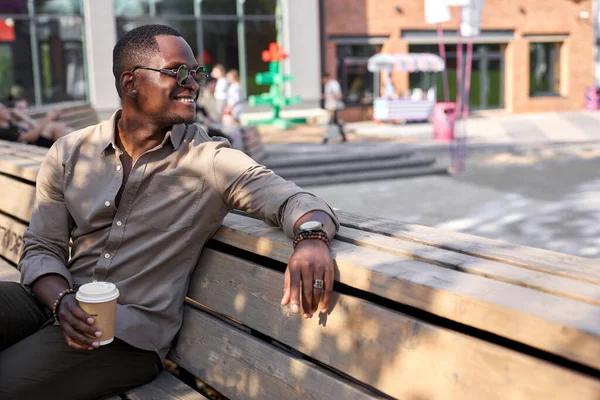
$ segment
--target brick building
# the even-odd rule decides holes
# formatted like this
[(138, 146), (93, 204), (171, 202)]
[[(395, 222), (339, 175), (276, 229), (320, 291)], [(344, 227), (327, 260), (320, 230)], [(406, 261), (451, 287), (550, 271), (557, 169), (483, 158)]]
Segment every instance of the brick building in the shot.
[[(472, 109), (503, 109), (515, 113), (583, 109), (585, 88), (594, 85), (594, 5), (592, 0), (486, 0), (481, 20), (481, 33), (474, 41), (473, 69), (470, 102)], [(438, 53), (436, 26), (425, 24), (424, 0), (320, 0), (322, 69), (337, 77), (342, 85), (347, 104), (346, 119), (360, 119), (359, 111), (372, 101), (373, 94), (379, 91), (378, 80), (366, 70), (366, 65), (359, 62), (380, 51), (387, 53), (426, 52)], [(456, 59), (456, 28), (458, 24), (458, 10), (453, 9), (453, 21), (443, 24), (452, 99), (455, 95)], [(416, 74), (396, 73), (391, 77), (397, 93), (402, 94), (408, 90), (431, 83), (428, 78)], [(441, 76), (438, 80), (438, 100), (442, 95)]]

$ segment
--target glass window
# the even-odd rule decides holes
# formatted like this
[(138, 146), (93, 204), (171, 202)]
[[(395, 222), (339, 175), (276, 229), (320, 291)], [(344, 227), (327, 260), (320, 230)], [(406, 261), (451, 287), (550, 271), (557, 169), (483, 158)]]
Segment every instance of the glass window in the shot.
[(34, 7), (36, 14), (71, 14), (82, 15), (82, 0), (35, 0)]
[(145, 15), (149, 14), (149, 0), (115, 0), (114, 5), (115, 10), (115, 14), (117, 17), (122, 16), (138, 16)]
[(155, 4), (156, 6), (156, 15), (194, 15), (194, 0), (156, 0)]
[(226, 70), (233, 69), (239, 69), (237, 26), (237, 21), (202, 21), (203, 30), (204, 58), (209, 69), (216, 64), (222, 64)]
[(74, 17), (50, 18), (46, 21), (37, 23), (37, 34), (41, 83), (42, 103), (50, 103), (74, 100), (85, 100), (85, 85), (82, 34), (83, 29), (81, 19)]
[(358, 45), (337, 45), (338, 73), (338, 79), (341, 86), (344, 98), (344, 102), (349, 105), (370, 104), (373, 100), (373, 82), (374, 80), (373, 73), (368, 71), (367, 66), (368, 58), (374, 55), (378, 52), (380, 46), (365, 44)]
[(253, 21), (246, 23), (247, 72), (248, 74), (247, 80), (248, 94), (251, 95), (268, 92), (270, 86), (261, 85), (257, 85), (255, 81), (255, 75), (260, 72), (267, 72), (270, 65), (262, 60), (262, 51), (267, 50), (271, 42), (276, 42), (276, 29), (274, 21)]
[(561, 43), (530, 43), (530, 96), (535, 96), (560, 95), (560, 57)]
[(0, 14), (27, 14), (28, 12), (27, 4), (27, 0), (2, 0), (0, 3)]
[(7, 43), (0, 42), (0, 100), (6, 99), (9, 95), (14, 82), (13, 66), (13, 62), (12, 45)]
[(245, 0), (244, 10), (246, 15), (274, 15), (276, 7), (276, 0)]
[(29, 26), (29, 22), (22, 20), (14, 20), (14, 27), (15, 37), (13, 42), (0, 42), (0, 100), (4, 100), (9, 94), (26, 97), (30, 103), (34, 103), (35, 97), (33, 74), (33, 66), (31, 60), (31, 42)]
[(203, 0), (201, 4), (201, 11), (203, 15), (227, 15), (236, 14), (237, 10), (237, 0)]

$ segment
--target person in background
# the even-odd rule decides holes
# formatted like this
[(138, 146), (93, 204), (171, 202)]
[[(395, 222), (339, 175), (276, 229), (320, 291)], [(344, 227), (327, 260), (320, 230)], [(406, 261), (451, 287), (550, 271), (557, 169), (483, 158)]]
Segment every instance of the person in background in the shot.
[(220, 64), (216, 64), (212, 70), (211, 75), (212, 78), (216, 79), (216, 85), (214, 91), (214, 97), (216, 101), (216, 107), (218, 115), (219, 116), (217, 122), (221, 122), (222, 116), (227, 104), (227, 94), (228, 90), (229, 82), (225, 75), (225, 68)]
[(60, 131), (49, 129), (45, 125), (36, 123), (29, 125), (29, 121), (21, 119), (22, 115), (17, 113), (19, 117), (15, 118), (14, 110), (7, 108), (4, 104), (0, 103), (0, 140), (4, 140), (32, 144), (43, 147), (51, 147), (54, 142), (66, 134)]
[(239, 125), (240, 121), (240, 117), (244, 108), (244, 104), (238, 71), (234, 69), (228, 71), (226, 76), (228, 80), (229, 84), (227, 92), (227, 103), (223, 115), (223, 123), (231, 125)]
[(35, 136), (39, 131), (39, 137), (34, 140), (24, 140), (29, 143), (44, 147), (50, 147), (54, 141), (72, 131), (67, 125), (60, 121), (62, 114), (61, 110), (57, 109), (50, 109), (46, 114), (44, 118), (39, 122), (30, 117), (28, 99), (21, 97), (14, 97), (9, 101), (9, 105), (11, 114), (11, 121), (25, 132), (29, 133), (29, 136)]
[[(343, 108), (342, 95), (341, 87), (338, 81), (332, 78), (329, 73), (325, 73), (322, 82), (324, 86), (324, 103), (325, 109), (329, 111), (330, 117), (329, 124), (337, 126), (343, 142), (347, 141), (343, 126), (339, 121), (337, 113), (339, 109)], [(327, 143), (329, 139), (329, 134), (323, 139), (323, 144)]]
[(201, 89), (200, 93), (197, 100), (197, 119), (199, 122), (203, 122), (207, 120), (210, 122), (217, 122), (222, 118), (217, 107), (217, 102), (214, 95), (217, 81), (213, 78), (209, 78), (206, 83), (205, 87)]

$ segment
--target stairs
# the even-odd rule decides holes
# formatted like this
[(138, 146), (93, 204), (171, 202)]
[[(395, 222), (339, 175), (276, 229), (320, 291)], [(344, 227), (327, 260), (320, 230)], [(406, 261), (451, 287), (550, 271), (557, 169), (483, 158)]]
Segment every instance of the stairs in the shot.
[(344, 145), (315, 147), (312, 152), (305, 147), (296, 150), (292, 146), (284, 151), (280, 148), (271, 151), (267, 150), (267, 157), (263, 160), (263, 164), (285, 179), (292, 181), (300, 186), (312, 186), (400, 178), (447, 173), (447, 167), (439, 164), (434, 157), (421, 155), (409, 150), (402, 146), (381, 145), (368, 147)]

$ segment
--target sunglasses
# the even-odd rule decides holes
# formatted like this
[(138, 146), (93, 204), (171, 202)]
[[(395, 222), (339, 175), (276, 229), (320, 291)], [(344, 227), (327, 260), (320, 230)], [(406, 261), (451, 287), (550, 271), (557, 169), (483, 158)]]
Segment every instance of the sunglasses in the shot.
[(141, 66), (136, 66), (129, 72), (133, 72), (138, 69), (142, 69), (156, 71), (171, 77), (175, 78), (179, 86), (183, 86), (185, 82), (190, 75), (201, 86), (205, 84), (208, 77), (204, 68), (205, 67), (199, 66), (196, 68), (191, 70), (187, 65), (183, 64), (176, 69), (158, 69), (149, 67)]

